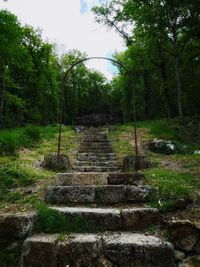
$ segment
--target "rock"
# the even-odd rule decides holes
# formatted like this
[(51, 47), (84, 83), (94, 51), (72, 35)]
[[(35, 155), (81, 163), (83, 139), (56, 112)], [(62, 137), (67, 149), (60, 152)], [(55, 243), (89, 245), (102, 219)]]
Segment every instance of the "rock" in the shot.
[(186, 257), (184, 252), (183, 252), (176, 250), (174, 251), (175, 255), (175, 259), (178, 261), (181, 261)]
[(55, 249), (58, 237), (58, 235), (37, 235), (26, 239), (23, 245), (20, 263), (20, 267), (34, 267), (38, 266), (47, 267), (57, 267), (57, 258)]
[(48, 154), (44, 156), (44, 161), (42, 162), (42, 166), (47, 169), (54, 170), (69, 170), (70, 166), (70, 164), (69, 157), (66, 155), (60, 155), (59, 159), (57, 155), (58, 154), (55, 154), (51, 153), (53, 154)]
[(123, 185), (121, 184), (128, 185), (139, 185), (143, 184), (144, 180), (144, 175), (140, 173), (110, 173), (108, 176), (108, 184), (113, 185)]
[(163, 154), (173, 154), (177, 149), (177, 144), (173, 141), (167, 141), (160, 139), (155, 139), (149, 143), (149, 147), (150, 151)]
[(0, 215), (0, 247), (4, 247), (11, 243), (20, 239), (24, 239), (29, 234), (33, 231), (35, 224), (37, 216), (35, 212), (25, 212), (23, 213), (14, 213), (16, 214), (9, 213)]
[(158, 238), (151, 236), (147, 236), (140, 234), (122, 233), (124, 234), (119, 234), (107, 235), (103, 238), (103, 242), (104, 254), (107, 259), (114, 264), (119, 267), (140, 267), (144, 266), (153, 267), (174, 267), (175, 265), (174, 261), (173, 246), (168, 243), (162, 241)]
[(99, 259), (97, 265), (97, 267), (114, 267), (114, 266), (111, 262), (106, 259), (106, 258), (103, 257)]
[(46, 199), (49, 203), (54, 204), (76, 203), (93, 203), (95, 199), (95, 187), (89, 186), (49, 186), (47, 190), (46, 197)]
[(178, 221), (172, 221), (169, 225), (168, 230), (170, 238), (175, 248), (178, 249), (182, 250), (187, 252), (192, 251), (197, 244), (199, 240), (199, 234), (197, 228), (189, 221), (181, 221), (176, 220)]
[(194, 150), (194, 155), (200, 155), (200, 150), (196, 150), (195, 152)]
[(158, 224), (159, 222), (159, 218), (158, 211), (157, 209), (149, 208), (132, 208), (130, 209), (124, 209), (121, 211), (122, 221), (122, 228), (126, 230), (135, 230), (137, 231), (142, 230), (149, 227), (153, 224)]
[(99, 255), (101, 251), (101, 242), (100, 237), (90, 234), (84, 235), (78, 234), (80, 235), (76, 235), (68, 237), (62, 242), (59, 242), (57, 246), (57, 251), (58, 265), (56, 265), (60, 267), (73, 266), (80, 267), (97, 266)]
[(150, 167), (150, 163), (148, 158), (145, 156), (125, 156), (123, 159), (122, 170), (125, 171), (132, 170), (130, 169), (136, 170), (140, 170), (145, 169)]
[(188, 257), (188, 258), (184, 260), (180, 263), (179, 267), (199, 267), (200, 265), (200, 256), (198, 255), (196, 256)]
[(96, 187), (96, 202), (99, 203), (106, 203), (104, 204), (112, 203), (116, 203), (125, 202), (126, 198), (126, 188), (123, 186), (112, 186), (107, 185), (109, 186), (100, 186)]

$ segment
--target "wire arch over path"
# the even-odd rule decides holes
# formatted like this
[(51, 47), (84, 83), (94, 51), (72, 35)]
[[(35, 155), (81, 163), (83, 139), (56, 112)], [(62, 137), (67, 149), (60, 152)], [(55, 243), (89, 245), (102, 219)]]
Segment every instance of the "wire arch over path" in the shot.
[(136, 116), (136, 102), (135, 98), (136, 94), (134, 78), (133, 74), (123, 63), (112, 58), (104, 57), (89, 57), (82, 59), (72, 64), (65, 72), (62, 79), (61, 86), (60, 106), (59, 126), (58, 138), (57, 155), (58, 161), (59, 161), (61, 153), (61, 141), (62, 135), (61, 137), (62, 131), (63, 114), (64, 104), (64, 95), (65, 83), (67, 80), (69, 73), (78, 65), (86, 61), (93, 60), (105, 60), (110, 61), (116, 64), (121, 68), (125, 70), (127, 75), (130, 77), (132, 83), (133, 99), (133, 109), (134, 115), (133, 119), (134, 121), (134, 125), (135, 151), (135, 155), (138, 156), (138, 148), (137, 135)]

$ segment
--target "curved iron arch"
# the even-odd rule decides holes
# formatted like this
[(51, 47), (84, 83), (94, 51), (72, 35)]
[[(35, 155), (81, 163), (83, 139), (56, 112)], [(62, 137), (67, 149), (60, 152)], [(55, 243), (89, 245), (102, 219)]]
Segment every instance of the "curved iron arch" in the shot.
[(58, 161), (59, 161), (61, 149), (61, 139), (62, 125), (63, 117), (64, 97), (64, 93), (65, 81), (67, 80), (68, 76), (68, 74), (72, 71), (74, 67), (86, 61), (95, 59), (102, 60), (107, 60), (112, 62), (116, 64), (120, 67), (125, 70), (127, 75), (131, 78), (132, 84), (133, 94), (133, 98), (134, 118), (134, 127), (135, 147), (135, 155), (138, 156), (138, 147), (137, 136), (136, 117), (136, 103), (135, 98), (136, 94), (135, 89), (135, 85), (133, 77), (133, 72), (129, 71), (127, 67), (121, 62), (111, 58), (105, 57), (88, 57), (83, 59), (82, 59), (72, 64), (65, 72), (62, 79), (61, 88), (60, 107), (59, 126), (58, 138), (57, 155)]

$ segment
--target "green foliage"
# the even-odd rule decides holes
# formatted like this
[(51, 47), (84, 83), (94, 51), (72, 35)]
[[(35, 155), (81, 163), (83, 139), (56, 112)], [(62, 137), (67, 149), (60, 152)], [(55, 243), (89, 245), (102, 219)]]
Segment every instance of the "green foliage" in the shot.
[(11, 162), (9, 163), (0, 165), (0, 178), (1, 176), (0, 185), (0, 190), (4, 190), (6, 191), (10, 189), (22, 186), (28, 186), (34, 184), (36, 178), (34, 175), (27, 171), (25, 167), (23, 167), (17, 163), (13, 162)]
[[(188, 197), (195, 198), (195, 192), (197, 184), (195, 182), (194, 184), (195, 178), (192, 174), (179, 172), (160, 168), (156, 169), (146, 170), (145, 173), (146, 179), (146, 183), (153, 186), (158, 189), (157, 194), (153, 193), (151, 197), (151, 201), (152, 205), (163, 210), (170, 209), (177, 199), (183, 199)], [(159, 202), (160, 199), (160, 204)]]
[(72, 218), (68, 218), (63, 214), (55, 210), (50, 209), (44, 204), (40, 204), (37, 206), (38, 212), (37, 231), (47, 233), (66, 233), (66, 234), (74, 232), (79, 233), (90, 232), (94, 232), (96, 228), (91, 228), (87, 223), (82, 215), (78, 215)]
[(11, 267), (18, 266), (18, 264), (20, 257), (20, 247), (15, 247), (15, 245), (12, 247), (10, 247), (6, 249), (0, 251), (0, 259), (1, 267)]
[(26, 136), (30, 139), (34, 141), (39, 141), (41, 138), (41, 129), (37, 126), (30, 125), (30, 126), (25, 127), (24, 132)]
[(168, 121), (155, 121), (157, 122), (153, 122), (150, 127), (150, 134), (151, 134), (158, 138), (165, 139), (176, 139), (177, 137), (177, 133), (172, 129), (174, 128), (170, 127), (169, 123), (166, 122)]

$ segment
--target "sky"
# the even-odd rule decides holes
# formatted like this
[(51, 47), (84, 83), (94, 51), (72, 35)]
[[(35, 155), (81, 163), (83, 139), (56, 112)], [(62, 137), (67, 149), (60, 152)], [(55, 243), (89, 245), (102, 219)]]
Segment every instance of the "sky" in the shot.
[[(89, 57), (96, 56), (110, 57), (115, 51), (120, 52), (125, 49), (122, 38), (113, 30), (111, 30), (106, 27), (95, 22), (93, 13), (91, 11), (91, 7), (95, 4), (108, 1), (109, 0), (9, 0), (5, 2), (0, 0), (0, 9), (6, 9), (15, 14), (23, 25), (27, 24), (42, 30), (42, 35), (43, 39), (58, 44), (57, 46), (60, 53), (65, 52), (70, 49), (77, 49), (83, 52), (86, 52)], [(117, 72), (117, 69), (111, 65), (110, 61), (96, 60), (90, 60), (87, 64), (90, 68), (94, 68), (104, 73), (108, 79), (112, 78), (113, 74)]]

